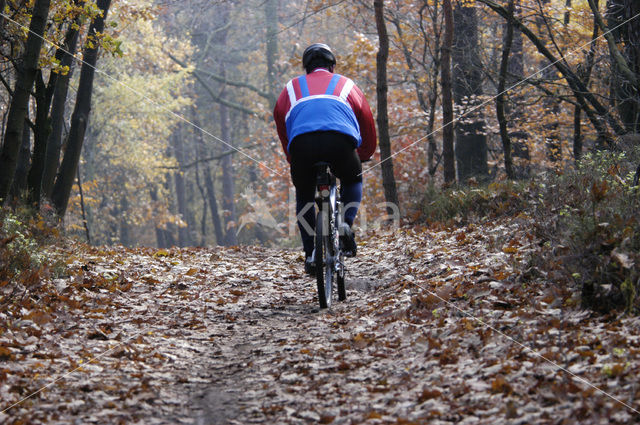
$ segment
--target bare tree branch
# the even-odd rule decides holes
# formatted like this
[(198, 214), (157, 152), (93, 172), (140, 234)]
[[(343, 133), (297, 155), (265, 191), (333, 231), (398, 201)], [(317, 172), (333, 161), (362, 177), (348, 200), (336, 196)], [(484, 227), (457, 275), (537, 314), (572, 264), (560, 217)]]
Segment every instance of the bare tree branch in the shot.
[(504, 18), (508, 20), (532, 42), (539, 52), (543, 55), (554, 65), (567, 81), (576, 98), (588, 116), (592, 124), (602, 137), (606, 137), (606, 132), (599, 118), (601, 117), (607, 120), (616, 134), (624, 134), (626, 131), (623, 127), (596, 98), (592, 92), (588, 89), (584, 83), (566, 64), (559, 60), (551, 53), (540, 39), (520, 20), (503, 7), (492, 0), (479, 0)]
[[(221, 104), (249, 115), (255, 116), (259, 116), (259, 113), (234, 102), (229, 101), (217, 95), (210, 86), (205, 80), (202, 76), (199, 71), (195, 70), (191, 72), (197, 80), (209, 94), (213, 101)], [(170, 52), (165, 52), (169, 58), (184, 68), (187, 68), (187, 64), (174, 56)]]
[(196, 67), (195, 71), (201, 74), (206, 75), (221, 83), (228, 85), (237, 87), (246, 88), (254, 92), (265, 99), (269, 99), (271, 95), (268, 93), (248, 83), (244, 82), (239, 82), (227, 80), (226, 78), (220, 76), (209, 71), (198, 69)]
[(222, 159), (227, 156), (235, 154), (239, 152), (239, 150), (246, 150), (258, 146), (258, 144), (251, 145), (245, 146), (239, 149), (235, 149), (229, 150), (217, 155), (209, 157), (199, 159), (190, 163), (184, 165), (178, 166), (165, 166), (157, 167), (163, 169), (178, 170), (178, 169), (182, 170), (190, 168), (196, 166), (201, 163), (213, 161)]

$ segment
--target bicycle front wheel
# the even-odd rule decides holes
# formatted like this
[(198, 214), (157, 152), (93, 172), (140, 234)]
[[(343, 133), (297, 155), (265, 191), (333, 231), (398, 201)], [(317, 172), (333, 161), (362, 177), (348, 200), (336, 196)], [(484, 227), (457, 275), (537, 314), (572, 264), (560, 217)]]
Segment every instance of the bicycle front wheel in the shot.
[(326, 213), (320, 210), (317, 215), (316, 222), (315, 252), (316, 274), (318, 297), (320, 308), (328, 308), (331, 304), (331, 297), (334, 278), (334, 270), (333, 251), (330, 247), (331, 237), (330, 227)]

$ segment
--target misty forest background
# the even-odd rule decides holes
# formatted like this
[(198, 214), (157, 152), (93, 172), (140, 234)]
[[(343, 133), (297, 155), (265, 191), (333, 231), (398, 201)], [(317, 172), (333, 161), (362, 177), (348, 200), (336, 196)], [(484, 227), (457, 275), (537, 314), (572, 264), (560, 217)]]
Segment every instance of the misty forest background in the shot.
[[(284, 82), (301, 72), (300, 53), (310, 43), (322, 40), (335, 48), (340, 72), (353, 78), (363, 89), (376, 112), (376, 95), (388, 90), (388, 130), (379, 129), (382, 138), (388, 133), (392, 154), (407, 149), (383, 164), (392, 166), (392, 181), (403, 209), (409, 210), (428, 185), (441, 186), (442, 182), (533, 177), (547, 170), (567, 168), (593, 147), (610, 145), (616, 136), (638, 130), (639, 20), (633, 20), (600, 37), (640, 11), (631, 1), (571, 1), (453, 2), (453, 40), (446, 39), (446, 9), (440, 1), (386, 1), (384, 40), (380, 38), (372, 2), (256, 1), (158, 1), (77, 1), (7, 1), (2, 26), (3, 196), (53, 206), (71, 230), (79, 230), (95, 244), (179, 246), (268, 242), (279, 235), (263, 226), (246, 226), (238, 233), (238, 218), (255, 208), (253, 193), (280, 223), (287, 221), (288, 170), (269, 116)], [(381, 168), (366, 173), (366, 203), (382, 203)], [(376, 79), (377, 45), (387, 44), (387, 88)], [(454, 141), (446, 140), (441, 131), (446, 113), (456, 117)], [(64, 52), (86, 58), (91, 51), (99, 57), (96, 72)], [(40, 30), (45, 42), (25, 30), (40, 13), (45, 20)], [(30, 41), (43, 44), (37, 63), (27, 64)], [(21, 94), (24, 118), (11, 113)], [(93, 74), (93, 86), (78, 81), (84, 72)], [(106, 15), (105, 31), (89, 28)], [(453, 97), (453, 111), (446, 111), (449, 92)], [(450, 60), (451, 76), (439, 71)], [(82, 123), (73, 122), (72, 113), (83, 114)], [(67, 156), (72, 147), (79, 160)]]
[[(636, 213), (640, 110), (640, 4), (633, 0), (556, 0), (294, 1), (2, 0), (0, 23), (2, 150), (0, 161), (0, 196), (5, 204), (3, 235), (8, 236), (20, 210), (40, 213), (34, 225), (41, 229), (57, 228), (60, 218), (67, 233), (95, 245), (112, 244), (165, 247), (258, 244), (294, 247), (300, 244), (291, 220), (292, 191), (286, 162), (271, 117), (274, 101), (287, 80), (301, 73), (300, 56), (305, 47), (314, 42), (328, 43), (338, 56), (337, 71), (352, 78), (363, 90), (377, 118), (380, 147), (372, 162), (365, 165), (365, 193), (360, 226), (379, 223), (386, 213), (384, 201), (398, 204), (404, 222), (455, 224), (468, 221), (470, 212), (489, 219), (491, 213), (534, 214), (549, 240), (563, 233), (586, 246), (577, 258), (585, 264), (605, 252), (607, 266), (616, 267), (618, 287), (628, 280), (633, 288), (639, 276), (634, 261), (640, 246)], [(568, 243), (555, 241), (566, 251)]]

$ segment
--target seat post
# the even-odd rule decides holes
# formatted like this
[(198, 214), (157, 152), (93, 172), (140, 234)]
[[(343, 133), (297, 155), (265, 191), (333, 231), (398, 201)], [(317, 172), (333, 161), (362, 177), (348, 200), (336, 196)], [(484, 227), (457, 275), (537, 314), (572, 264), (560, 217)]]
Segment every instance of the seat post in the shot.
[(325, 162), (319, 162), (314, 165), (316, 172), (316, 186), (323, 185), (330, 185), (329, 172), (329, 164)]

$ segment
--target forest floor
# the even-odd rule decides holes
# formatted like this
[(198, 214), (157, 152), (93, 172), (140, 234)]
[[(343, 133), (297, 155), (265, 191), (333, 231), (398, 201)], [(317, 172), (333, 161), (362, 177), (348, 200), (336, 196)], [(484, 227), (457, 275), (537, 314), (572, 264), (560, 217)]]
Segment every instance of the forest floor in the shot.
[(640, 318), (596, 315), (579, 307), (579, 294), (572, 288), (559, 288), (552, 275), (534, 267), (526, 259), (540, 246), (522, 220), (441, 230), (418, 227), (373, 231), (359, 238), (359, 256), (347, 262), (348, 301), (335, 303), (330, 310), (318, 310), (314, 280), (303, 274), (302, 257), (297, 251), (249, 247), (156, 250), (152, 249), (92, 248), (74, 244), (50, 254), (67, 259), (68, 277), (35, 282), (29, 296), (0, 311), (0, 423), (289, 424), (494, 424), (635, 423), (639, 420)]

